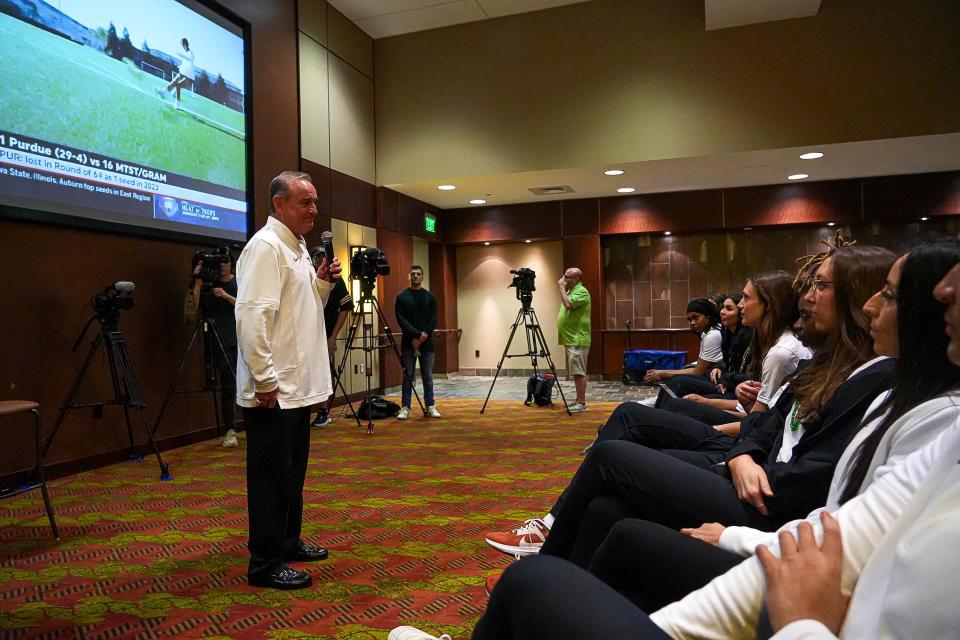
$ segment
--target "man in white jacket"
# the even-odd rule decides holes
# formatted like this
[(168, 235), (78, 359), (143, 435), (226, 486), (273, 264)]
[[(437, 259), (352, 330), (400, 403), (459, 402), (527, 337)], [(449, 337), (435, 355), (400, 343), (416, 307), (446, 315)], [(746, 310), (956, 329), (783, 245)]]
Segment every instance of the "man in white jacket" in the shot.
[(325, 301), (333, 287), (331, 280), (340, 276), (340, 264), (335, 258), (329, 266), (325, 259), (314, 272), (303, 235), (312, 229), (317, 213), (317, 194), (309, 174), (283, 171), (270, 184), (270, 216), (264, 226), (249, 240), (238, 261), (237, 272), (239, 287), (235, 311), (239, 352), (237, 371), (237, 403), (244, 408), (247, 450), (247, 477), (250, 561), (247, 574), (250, 585), (293, 590), (311, 585), (310, 574), (287, 567), (285, 561), (313, 562), (327, 558), (327, 550), (304, 543), (300, 538), (303, 503), (302, 494), (309, 451), (309, 408), (326, 400), (332, 393), (323, 310)]

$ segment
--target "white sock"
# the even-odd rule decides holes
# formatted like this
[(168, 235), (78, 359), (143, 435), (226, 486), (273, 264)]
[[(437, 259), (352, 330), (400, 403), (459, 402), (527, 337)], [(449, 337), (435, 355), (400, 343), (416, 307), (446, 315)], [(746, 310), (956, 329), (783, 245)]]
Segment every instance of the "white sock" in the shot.
[(552, 525), (555, 520), (553, 514), (549, 513), (542, 518), (545, 525), (548, 529), (552, 529)]

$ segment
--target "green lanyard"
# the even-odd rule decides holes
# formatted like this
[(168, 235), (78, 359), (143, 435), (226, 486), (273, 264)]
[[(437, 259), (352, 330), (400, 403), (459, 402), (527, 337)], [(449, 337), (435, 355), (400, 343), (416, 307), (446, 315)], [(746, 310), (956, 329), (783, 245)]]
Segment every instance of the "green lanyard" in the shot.
[(789, 418), (789, 422), (790, 430), (795, 433), (798, 430), (802, 423), (802, 417), (799, 413), (799, 408), (800, 404), (799, 401), (794, 401)]

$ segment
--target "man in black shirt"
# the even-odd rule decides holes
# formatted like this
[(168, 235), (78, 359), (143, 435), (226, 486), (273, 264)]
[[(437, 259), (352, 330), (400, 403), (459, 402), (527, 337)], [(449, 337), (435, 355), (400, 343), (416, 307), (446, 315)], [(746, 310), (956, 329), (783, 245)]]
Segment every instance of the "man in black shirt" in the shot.
[[(328, 340), (328, 352), (330, 356), (332, 373), (335, 378), (336, 371), (336, 339), (347, 317), (348, 312), (353, 309), (353, 301), (345, 282), (343, 278), (338, 278), (333, 281), (334, 287), (324, 306), (325, 327)], [(311, 426), (318, 427), (331, 423), (329, 411), (334, 401), (337, 380), (333, 379), (334, 391), (326, 402), (318, 406), (317, 415)]]
[(423, 269), (418, 265), (413, 265), (409, 273), (410, 287), (398, 294), (395, 304), (395, 313), (402, 330), (401, 349), (402, 364), (406, 372), (402, 387), (402, 406), (397, 418), (403, 420), (409, 417), (414, 376), (417, 359), (419, 360), (425, 401), (429, 417), (439, 418), (440, 414), (435, 406), (432, 373), (435, 355), (432, 334), (436, 328), (438, 315), (436, 298), (432, 293), (422, 287), (423, 277)]

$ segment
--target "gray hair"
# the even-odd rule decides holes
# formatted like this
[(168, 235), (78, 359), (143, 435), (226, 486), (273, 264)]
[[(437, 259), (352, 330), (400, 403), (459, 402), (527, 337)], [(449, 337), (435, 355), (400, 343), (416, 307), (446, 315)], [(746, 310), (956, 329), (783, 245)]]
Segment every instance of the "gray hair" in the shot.
[(305, 180), (312, 183), (312, 178), (309, 173), (294, 171), (284, 171), (277, 175), (271, 182), (269, 188), (269, 209), (270, 213), (275, 213), (274, 200), (274, 196), (280, 196), (282, 199), (287, 197), (291, 183), (302, 180)]

